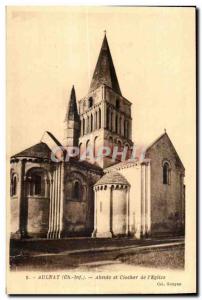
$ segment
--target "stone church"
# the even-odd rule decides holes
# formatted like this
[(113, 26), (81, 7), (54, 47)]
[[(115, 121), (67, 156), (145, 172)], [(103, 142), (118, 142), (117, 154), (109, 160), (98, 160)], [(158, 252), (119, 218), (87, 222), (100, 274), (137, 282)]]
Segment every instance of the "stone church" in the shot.
[[(110, 238), (124, 236), (138, 239), (156, 236), (184, 234), (185, 206), (185, 188), (184, 183), (185, 169), (166, 131), (144, 150), (144, 156), (140, 158), (130, 159), (133, 147), (132, 132), (131, 102), (122, 95), (106, 36), (105, 34), (88, 93), (85, 97), (77, 101), (74, 86), (72, 89), (65, 118), (65, 136), (62, 144), (51, 133), (47, 131), (40, 142), (25, 150), (12, 156), (10, 161), (11, 165), (10, 176), (10, 206), (11, 210), (10, 219), (11, 238), (38, 238), (57, 239), (75, 236), (86, 236), (100, 238)], [(66, 161), (63, 149), (61, 158), (56, 160), (52, 159), (53, 147), (64, 148), (63, 146), (73, 148), (79, 147), (79, 157), (72, 156)], [(99, 149), (116, 149), (116, 160), (112, 159), (112, 152), (100, 156)], [(100, 158), (92, 161), (86, 155), (86, 159), (79, 159), (88, 149), (92, 150), (95, 158)], [(121, 158), (126, 148), (126, 159)]]

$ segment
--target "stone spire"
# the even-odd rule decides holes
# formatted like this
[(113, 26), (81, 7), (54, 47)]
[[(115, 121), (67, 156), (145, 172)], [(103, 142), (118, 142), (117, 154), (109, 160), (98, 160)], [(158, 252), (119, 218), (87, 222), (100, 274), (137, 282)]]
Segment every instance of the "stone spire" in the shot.
[(121, 91), (119, 85), (116, 73), (111, 55), (106, 35), (106, 31), (104, 37), (103, 41), (98, 59), (94, 72), (90, 86), (90, 88), (89, 92), (90, 92), (96, 89), (103, 84), (107, 85), (108, 86), (113, 89), (113, 91), (121, 95)]
[(64, 142), (65, 146), (78, 146), (78, 141), (80, 133), (80, 118), (78, 112), (76, 100), (76, 96), (74, 87), (73, 85), (71, 92), (69, 101), (65, 118), (65, 138)]
[(79, 118), (78, 109), (77, 111), (76, 95), (74, 86), (73, 84), (72, 88), (69, 101), (66, 114), (65, 119), (65, 121), (72, 120), (78, 120)]

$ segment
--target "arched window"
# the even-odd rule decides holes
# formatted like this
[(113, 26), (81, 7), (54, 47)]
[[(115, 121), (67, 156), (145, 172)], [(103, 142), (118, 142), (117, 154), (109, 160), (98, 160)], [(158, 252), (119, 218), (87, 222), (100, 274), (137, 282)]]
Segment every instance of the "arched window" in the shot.
[(36, 175), (34, 176), (35, 190), (35, 195), (41, 195), (42, 187), (42, 180), (40, 175)]
[(93, 98), (91, 96), (88, 100), (88, 108), (91, 108), (93, 105)]
[(118, 133), (118, 116), (116, 114), (115, 123), (115, 132)]
[(119, 109), (120, 107), (120, 100), (118, 99), (116, 99), (116, 109)]
[(15, 196), (17, 193), (17, 178), (16, 174), (13, 174), (11, 178), (11, 196)]
[(75, 181), (73, 185), (73, 196), (72, 194), (73, 199), (80, 200), (81, 194), (81, 186), (79, 181)]
[(170, 170), (168, 162), (165, 162), (163, 165), (163, 184), (169, 184), (170, 182)]
[(28, 187), (28, 192), (30, 196), (43, 196), (47, 197), (48, 196), (47, 185), (48, 184), (47, 179), (47, 175), (43, 169), (39, 168), (35, 169), (32, 169), (28, 172), (27, 176), (29, 184), (28, 183), (29, 189)]
[(111, 131), (113, 131), (113, 112), (111, 112)]
[(122, 149), (122, 145), (121, 141), (118, 141), (118, 151), (121, 151)]
[(82, 151), (83, 151), (82, 147), (82, 143), (80, 143), (79, 146), (79, 152), (80, 158), (82, 155)]
[(106, 114), (106, 125), (107, 129), (110, 129), (110, 123), (109, 125), (110, 117), (110, 112), (109, 107), (107, 107)]
[(87, 140), (86, 145), (86, 156), (90, 155), (89, 154), (90, 148), (90, 140)]
[(41, 175), (37, 174), (32, 174), (31, 178), (30, 187), (30, 195), (37, 196), (42, 195), (42, 180)]
[(123, 116), (123, 124), (122, 122), (123, 127), (122, 132), (123, 132), (123, 136), (125, 136), (125, 121)]
[(91, 113), (91, 120), (90, 118), (91, 122), (90, 127), (90, 132), (94, 131), (93, 130), (93, 115)]
[(124, 147), (126, 150), (125, 149), (126, 153), (126, 159), (129, 159), (130, 158), (131, 150), (130, 152), (130, 147), (128, 143), (125, 143)]
[(119, 134), (121, 134), (122, 128), (122, 118), (120, 116), (119, 121)]
[(101, 109), (99, 107), (99, 130), (101, 127)]
[(124, 128), (125, 130), (124, 135), (127, 139), (128, 137), (128, 122), (126, 119)]
[(90, 127), (90, 123), (89, 116), (87, 118), (87, 133), (89, 133), (90, 132), (89, 127)]
[(98, 115), (96, 110), (95, 117), (95, 131), (97, 128), (97, 121)]
[(83, 119), (83, 135), (85, 135), (85, 119)]

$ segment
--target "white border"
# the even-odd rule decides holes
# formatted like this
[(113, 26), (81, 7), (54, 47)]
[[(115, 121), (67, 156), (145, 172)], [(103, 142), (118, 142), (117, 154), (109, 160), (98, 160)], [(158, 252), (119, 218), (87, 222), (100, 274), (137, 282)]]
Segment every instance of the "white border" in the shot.
[[(144, 1), (136, 0), (127, 0), (123, 1), (113, 0), (89, 0), (83, 1), (79, 0), (69, 1), (59, 1), (51, 0), (47, 1), (41, 0), (24, 0), (26, 1), (13, 0), (7, 1), (1, 0), (0, 5), (0, 57), (1, 59), (0, 66), (0, 134), (1, 139), (0, 156), (1, 161), (0, 168), (0, 196), (1, 194), (0, 203), (0, 218), (1, 222), (0, 227), (0, 243), (1, 247), (0, 256), (0, 299), (5, 299), (8, 297), (5, 293), (6, 257), (5, 258), (6, 250), (6, 207), (5, 203), (6, 195), (6, 133), (6, 85), (6, 74), (5, 70), (6, 62), (6, 53), (5, 49), (6, 45), (6, 25), (5, 10), (7, 5), (31, 5), (35, 6), (66, 5), (90, 5), (94, 6), (101, 5), (137, 6), (197, 6), (199, 10), (201, 7), (201, 1), (197, 0), (182, 0), (174, 1), (162, 0), (156, 1), (150, 0)], [(201, 44), (200, 20), (198, 20), (198, 30), (199, 34), (198, 55)], [(202, 135), (200, 125), (199, 132), (201, 141)], [(199, 89), (201, 82), (201, 78), (199, 76), (198, 80), (200, 80), (198, 88)], [(199, 187), (201, 186), (202, 180), (200, 177)], [(19, 298), (25, 299), (29, 297), (17, 297)], [(199, 112), (201, 116), (201, 105)], [(198, 91), (198, 98), (200, 95), (199, 90)], [(199, 279), (200, 280), (199, 285), (201, 282), (201, 275)], [(200, 205), (200, 214), (201, 210), (202, 205)], [(55, 299), (60, 297), (51, 297)], [(171, 297), (174, 298), (179, 299), (179, 297)], [(201, 102), (199, 98), (197, 102)], [(198, 201), (200, 204), (200, 197)], [(150, 298), (146, 296), (143, 298)], [(36, 297), (39, 299), (43, 297)], [(197, 167), (201, 167), (201, 164)], [(199, 70), (200, 66), (198, 66)], [(200, 245), (201, 245), (201, 238)], [(200, 268), (201, 270), (201, 263)]]

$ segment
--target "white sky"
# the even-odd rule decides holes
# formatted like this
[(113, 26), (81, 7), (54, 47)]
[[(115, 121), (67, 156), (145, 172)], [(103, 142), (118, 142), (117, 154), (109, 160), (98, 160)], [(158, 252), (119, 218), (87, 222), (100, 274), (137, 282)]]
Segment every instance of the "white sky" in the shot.
[(159, 136), (166, 129), (185, 166), (190, 156), (189, 149), (195, 145), (195, 46), (194, 9), (182, 8), (129, 8), (107, 7), (93, 8), (44, 7), (33, 8), (20, 7), (8, 9), (7, 20), (7, 81), (8, 125), (11, 155), (38, 142), (45, 130), (51, 131), (59, 140), (63, 140), (63, 122), (72, 84), (75, 84), (77, 99), (84, 97), (87, 93), (94, 68), (97, 60), (105, 30), (107, 30), (107, 36), (119, 82), (123, 95), (133, 103), (133, 140), (138, 144), (146, 144), (151, 142)]

